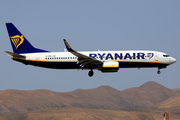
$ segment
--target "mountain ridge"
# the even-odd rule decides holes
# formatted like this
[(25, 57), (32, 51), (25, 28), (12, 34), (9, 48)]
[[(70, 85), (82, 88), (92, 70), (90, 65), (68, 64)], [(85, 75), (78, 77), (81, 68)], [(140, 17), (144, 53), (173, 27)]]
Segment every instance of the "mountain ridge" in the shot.
[(158, 83), (152, 81), (148, 81), (150, 82), (145, 83), (139, 87), (129, 88), (122, 91), (120, 91), (109, 86), (105, 85), (92, 89), (78, 89), (74, 91), (70, 92), (55, 92), (48, 90), (44, 89), (30, 90), (31, 91), (25, 90), (6, 90), (0, 91), (0, 113), (11, 112), (24, 112), (49, 108), (62, 107), (75, 107), (95, 109), (137, 109), (148, 108), (153, 106), (164, 101), (177, 94), (179, 94), (175, 91), (167, 88), (163, 86)]

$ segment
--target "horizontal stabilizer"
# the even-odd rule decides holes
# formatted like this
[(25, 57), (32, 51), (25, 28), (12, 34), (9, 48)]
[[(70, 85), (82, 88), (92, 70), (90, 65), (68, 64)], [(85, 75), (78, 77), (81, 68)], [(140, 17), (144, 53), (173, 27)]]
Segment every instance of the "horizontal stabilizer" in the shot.
[(14, 53), (6, 51), (5, 50), (6, 53), (13, 57), (20, 58), (25, 58), (25, 56)]

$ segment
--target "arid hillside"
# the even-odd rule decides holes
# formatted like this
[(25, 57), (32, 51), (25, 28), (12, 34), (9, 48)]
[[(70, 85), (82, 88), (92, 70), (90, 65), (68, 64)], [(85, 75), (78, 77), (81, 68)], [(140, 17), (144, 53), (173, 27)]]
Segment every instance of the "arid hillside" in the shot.
[(180, 95), (176, 95), (172, 97), (154, 106), (156, 108), (169, 108), (180, 107)]
[(81, 108), (100, 109), (139, 109), (152, 107), (152, 106), (162, 102), (179, 93), (177, 93), (177, 92), (167, 88), (155, 82), (151, 81), (150, 81), (136, 88), (130, 88), (123, 91), (119, 91), (109, 86), (101, 86), (97, 88), (93, 89), (86, 89), (88, 90), (79, 89), (72, 92), (61, 93), (59, 92), (55, 92), (47, 90), (34, 90), (30, 91), (16, 90), (6, 90), (0, 91), (0, 113), (15, 112), (24, 112), (44, 109), (48, 108), (67, 107), (77, 107)]
[[(125, 110), (113, 110), (97, 109), (79, 108), (73, 108), (65, 107), (63, 108), (52, 108), (41, 110), (33, 111), (29, 112), (17, 113), (8, 113), (0, 114), (0, 120), (162, 120), (163, 118), (162, 113), (164, 112), (161, 110), (151, 110), (147, 109)], [(180, 116), (180, 114), (170, 113), (170, 120), (179, 120)]]
[(172, 90), (175, 91), (179, 93), (180, 95), (180, 88), (177, 88)]

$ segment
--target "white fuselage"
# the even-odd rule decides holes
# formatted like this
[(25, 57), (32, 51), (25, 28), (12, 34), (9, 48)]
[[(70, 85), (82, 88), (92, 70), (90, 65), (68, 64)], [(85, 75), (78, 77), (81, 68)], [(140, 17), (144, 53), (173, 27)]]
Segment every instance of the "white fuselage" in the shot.
[[(125, 68), (144, 67), (165, 67), (175, 62), (176, 60), (165, 53), (154, 51), (134, 50), (130, 50), (132, 51), (96, 51), (78, 52), (89, 57), (104, 62), (112, 61), (113, 62), (119, 62), (119, 68)], [(79, 68), (86, 69), (90, 69), (88, 68), (84, 68), (77, 64), (81, 64), (78, 61), (78, 57), (77, 57), (69, 52), (44, 52), (40, 53), (37, 53), (21, 54), (27, 57), (24, 60), (28, 63), (26, 64), (31, 64), (37, 66), (50, 68), (65, 69), (66, 69), (65, 65), (66, 67), (67, 65), (67, 69), (76, 69), (74, 68), (81, 69)], [(92, 68), (95, 69), (100, 69), (98, 68)], [(72, 65), (73, 63), (73, 67)]]

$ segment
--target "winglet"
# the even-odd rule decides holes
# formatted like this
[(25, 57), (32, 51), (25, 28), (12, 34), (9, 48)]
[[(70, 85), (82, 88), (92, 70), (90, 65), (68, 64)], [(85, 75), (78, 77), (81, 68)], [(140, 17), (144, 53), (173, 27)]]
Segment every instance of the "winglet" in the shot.
[(64, 39), (63, 39), (66, 47), (68, 51), (74, 51), (70, 46), (66, 40)]

